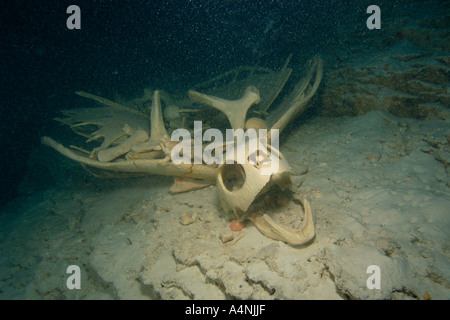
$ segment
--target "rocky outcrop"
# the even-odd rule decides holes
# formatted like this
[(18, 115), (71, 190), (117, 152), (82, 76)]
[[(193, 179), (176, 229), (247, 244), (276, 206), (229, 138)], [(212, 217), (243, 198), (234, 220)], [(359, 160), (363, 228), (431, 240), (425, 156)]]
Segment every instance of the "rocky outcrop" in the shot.
[[(353, 39), (353, 47), (342, 49), (352, 52), (344, 57), (338, 54), (334, 57), (338, 61), (329, 61), (330, 65), (324, 67), (328, 72), (325, 77), (325, 87), (321, 98), (320, 111), (324, 116), (361, 115), (371, 111), (379, 110), (401, 117), (408, 117), (422, 119), (448, 119), (450, 115), (450, 93), (449, 89), (450, 75), (450, 51), (448, 22), (450, 17), (444, 15), (418, 20), (404, 17), (398, 21), (387, 21), (377, 37), (371, 39), (371, 50), (362, 52), (361, 44), (354, 44), (356, 38)], [(435, 10), (438, 14), (442, 14), (442, 10)]]

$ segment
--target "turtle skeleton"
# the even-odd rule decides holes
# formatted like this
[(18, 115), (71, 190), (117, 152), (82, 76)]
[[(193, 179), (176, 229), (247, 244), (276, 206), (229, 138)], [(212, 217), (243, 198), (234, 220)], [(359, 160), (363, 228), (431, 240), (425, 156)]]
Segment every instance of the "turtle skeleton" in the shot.
[[(265, 214), (261, 218), (245, 212), (253, 201), (268, 190), (269, 185), (276, 184), (284, 188), (290, 184), (290, 168), (287, 163), (279, 170), (286, 170), (282, 180), (277, 173), (264, 177), (253, 172), (250, 178), (255, 180), (241, 182), (253, 186), (258, 185), (258, 189), (247, 192), (245, 188), (240, 190), (227, 190), (223, 178), (229, 164), (214, 165), (198, 164), (174, 164), (171, 159), (171, 152), (174, 145), (164, 124), (161, 102), (161, 91), (155, 90), (153, 94), (150, 116), (108, 100), (85, 92), (75, 92), (79, 95), (99, 102), (105, 106), (97, 108), (85, 108), (61, 111), (65, 117), (56, 120), (70, 126), (74, 132), (87, 138), (87, 142), (98, 141), (102, 144), (90, 151), (74, 146), (68, 148), (49, 137), (42, 137), (41, 142), (80, 164), (91, 173), (99, 177), (154, 175), (167, 175), (176, 178), (170, 191), (177, 192), (193, 190), (217, 183), (220, 199), (225, 210), (234, 212), (239, 220), (250, 219), (265, 236), (294, 245), (305, 244), (315, 237), (311, 206), (304, 196), (297, 199), (297, 203), (301, 203), (304, 209), (304, 217), (300, 228), (293, 228), (279, 224)], [(234, 130), (244, 129), (249, 112), (258, 115), (267, 115), (264, 120), (268, 129), (276, 129), (280, 132), (296, 117), (306, 110), (320, 83), (323, 75), (323, 64), (321, 58), (315, 57), (308, 62), (306, 75), (294, 85), (292, 90), (272, 112), (271, 107), (285, 87), (292, 70), (288, 67), (290, 55), (281, 70), (275, 71), (259, 68), (248, 68), (236, 69), (202, 84), (187, 93), (191, 103), (199, 104), (217, 109), (225, 115)], [(190, 109), (184, 112), (194, 117), (199, 116), (210, 109)], [(241, 92), (244, 87), (243, 94), (236, 99), (226, 98), (218, 98), (218, 94), (236, 98), (236, 92)], [(233, 80), (227, 85), (214, 85), (231, 76)], [(245, 179), (237, 170), (234, 177)], [(247, 203), (246, 208), (238, 207), (243, 202)], [(209, 91), (207, 95), (196, 90)], [(249, 74), (245, 77), (241, 77), (244, 72)]]

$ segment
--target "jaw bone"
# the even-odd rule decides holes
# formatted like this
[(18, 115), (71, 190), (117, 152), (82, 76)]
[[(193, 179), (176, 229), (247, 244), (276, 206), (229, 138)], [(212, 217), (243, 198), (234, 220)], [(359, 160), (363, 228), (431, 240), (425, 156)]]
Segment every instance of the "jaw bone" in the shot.
[(261, 217), (254, 217), (251, 219), (259, 231), (266, 236), (273, 239), (282, 241), (295, 246), (305, 244), (309, 242), (314, 238), (315, 234), (314, 222), (313, 220), (311, 207), (307, 199), (303, 197), (297, 200), (302, 204), (304, 211), (303, 221), (299, 229), (296, 229), (276, 223), (271, 217), (265, 214)]

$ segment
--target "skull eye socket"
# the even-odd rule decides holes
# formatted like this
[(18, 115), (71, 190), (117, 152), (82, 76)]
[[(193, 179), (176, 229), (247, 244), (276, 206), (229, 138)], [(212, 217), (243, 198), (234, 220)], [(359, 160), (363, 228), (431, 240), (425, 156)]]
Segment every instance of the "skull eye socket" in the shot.
[(241, 164), (233, 163), (235, 164), (227, 164), (222, 166), (219, 173), (223, 183), (227, 190), (233, 192), (241, 189), (244, 184), (246, 177), (245, 172)]

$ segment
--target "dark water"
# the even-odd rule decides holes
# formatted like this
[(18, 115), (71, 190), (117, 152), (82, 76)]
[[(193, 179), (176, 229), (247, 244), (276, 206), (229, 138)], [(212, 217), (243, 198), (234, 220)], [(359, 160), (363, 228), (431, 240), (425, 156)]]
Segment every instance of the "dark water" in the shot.
[[(27, 162), (31, 149), (39, 144), (39, 138), (55, 125), (52, 120), (58, 110), (82, 106), (87, 102), (73, 95), (74, 91), (82, 90), (113, 99), (116, 94), (126, 97), (139, 96), (145, 87), (173, 90), (183, 89), (240, 65), (281, 66), (288, 53), (294, 53), (293, 63), (302, 63), (315, 54), (329, 57), (328, 68), (345, 58), (350, 49), (365, 51), (376, 50), (380, 39), (393, 36), (396, 29), (388, 26), (403, 17), (422, 17), (427, 14), (427, 2), (395, 1), (343, 1), (339, 0), (321, 1), (227, 1), (223, 0), (211, 1), (80, 1), (18, 1), (4, 2), (0, 11), (1, 54), (0, 67), (0, 115), (1, 123), (0, 140), (2, 155), (1, 165), (2, 179), (0, 186), (1, 204), (18, 195), (17, 187), (28, 167)], [(383, 29), (370, 31), (366, 27), (367, 7), (373, 3), (381, 7)], [(81, 30), (67, 30), (66, 25), (66, 8), (73, 3), (81, 8)], [(434, 8), (449, 8), (446, 2), (430, 1)]]

